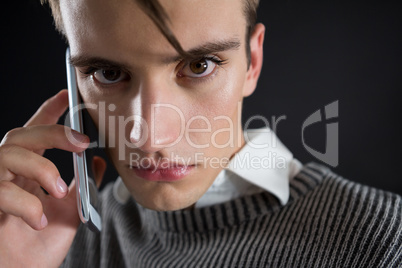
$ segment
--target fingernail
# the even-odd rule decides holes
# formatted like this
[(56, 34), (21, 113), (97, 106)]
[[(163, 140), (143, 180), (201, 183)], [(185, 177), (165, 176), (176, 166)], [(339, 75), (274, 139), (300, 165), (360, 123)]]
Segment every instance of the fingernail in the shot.
[(41, 220), (41, 225), (43, 228), (47, 226), (48, 225), (48, 221), (45, 215), (46, 214), (43, 214)]
[(63, 194), (67, 192), (68, 188), (67, 186), (61, 177), (58, 177), (57, 180), (57, 189), (60, 193), (64, 193)]
[(88, 143), (88, 141), (87, 136), (76, 131), (73, 130), (71, 131), (73, 136), (76, 142), (77, 141), (81, 143)]

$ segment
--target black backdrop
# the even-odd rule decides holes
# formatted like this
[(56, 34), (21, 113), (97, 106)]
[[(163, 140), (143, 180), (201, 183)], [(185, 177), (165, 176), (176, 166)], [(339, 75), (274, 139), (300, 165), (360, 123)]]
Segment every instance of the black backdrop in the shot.
[[(339, 165), (332, 169), (346, 178), (402, 194), (402, 180), (399, 174), (401, 143), (401, 131), (399, 127), (401, 110), (398, 92), (402, 89), (402, 54), (401, 21), (402, 1), (326, 1), (262, 0), (258, 19), (267, 26), (263, 72), (256, 93), (245, 100), (244, 120), (257, 113), (268, 118), (283, 116), (287, 118), (278, 125), (277, 133), (285, 145), (304, 163), (317, 160), (304, 148), (301, 138), (302, 124), (309, 115), (333, 101), (339, 101), (339, 117), (334, 121), (339, 123)], [(54, 29), (49, 9), (41, 6), (37, 0), (3, 2), (1, 21), (1, 88), (0, 107), (1, 119), (0, 132), (1, 138), (8, 130), (22, 125), (44, 100), (66, 86), (64, 56), (66, 43)], [(68, 180), (73, 176), (71, 154), (58, 150), (50, 150), (45, 154), (54, 161), (60, 170), (63, 178)], [(324, 151), (325, 139), (325, 122), (313, 126), (306, 134), (306, 141), (312, 147)], [(109, 166), (108, 177), (115, 177), (113, 169)]]

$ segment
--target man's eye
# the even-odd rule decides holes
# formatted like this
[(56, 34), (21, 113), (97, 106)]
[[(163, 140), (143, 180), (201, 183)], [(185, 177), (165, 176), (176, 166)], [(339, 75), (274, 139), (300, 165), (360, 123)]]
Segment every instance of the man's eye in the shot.
[(180, 71), (180, 75), (183, 76), (195, 78), (201, 78), (207, 76), (212, 73), (215, 69), (217, 65), (216, 63), (211, 60), (207, 59), (200, 59), (202, 60), (197, 60), (185, 65), (183, 69)]
[(104, 84), (112, 84), (117, 83), (121, 81), (126, 79), (128, 76), (128, 74), (120, 71), (121, 70), (110, 70), (98, 69), (100, 70), (96, 70), (93, 74), (93, 76), (99, 83)]

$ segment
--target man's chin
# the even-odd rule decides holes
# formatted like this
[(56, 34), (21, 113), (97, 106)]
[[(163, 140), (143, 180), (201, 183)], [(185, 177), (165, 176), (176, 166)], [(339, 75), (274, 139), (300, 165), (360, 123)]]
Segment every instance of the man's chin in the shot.
[(186, 191), (182, 189), (181, 190), (172, 188), (155, 188), (150, 191), (136, 192), (131, 192), (131, 194), (138, 204), (145, 208), (157, 211), (174, 211), (186, 209), (193, 208), (198, 199), (201, 197), (202, 193), (194, 192), (194, 190), (190, 192)]
[(141, 205), (141, 206), (147, 209), (163, 212), (171, 211), (186, 210), (193, 209), (195, 205), (195, 202), (191, 202), (187, 204), (169, 204), (169, 202), (164, 203), (162, 204), (158, 204), (154, 202), (144, 202), (144, 203), (136, 201)]

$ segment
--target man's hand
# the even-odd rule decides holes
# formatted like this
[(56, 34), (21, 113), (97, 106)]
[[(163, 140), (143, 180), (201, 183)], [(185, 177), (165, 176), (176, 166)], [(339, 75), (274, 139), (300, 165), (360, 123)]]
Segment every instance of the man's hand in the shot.
[[(65, 133), (65, 126), (55, 124), (68, 106), (67, 90), (63, 90), (45, 102), (27, 123), (24, 127), (10, 130), (0, 143), (0, 267), (57, 267), (62, 263), (71, 245), (80, 221), (78, 216), (74, 180), (68, 188), (60, 176), (59, 171), (53, 163), (42, 156), (46, 149), (56, 148), (72, 152), (83, 152), (89, 144), (88, 137), (72, 130), (75, 140), (74, 144), (70, 142)], [(94, 172), (97, 185), (101, 182), (106, 165), (104, 160), (100, 158), (94, 158)], [(45, 194), (41, 187), (47, 191), (49, 195)]]

